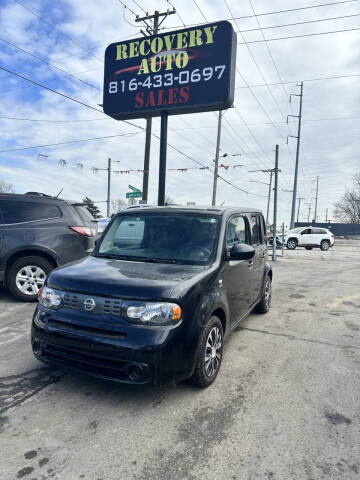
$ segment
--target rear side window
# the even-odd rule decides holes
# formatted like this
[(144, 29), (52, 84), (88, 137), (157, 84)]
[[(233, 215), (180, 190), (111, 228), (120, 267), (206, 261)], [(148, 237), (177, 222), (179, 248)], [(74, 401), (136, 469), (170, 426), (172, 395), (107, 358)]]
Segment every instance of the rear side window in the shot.
[(68, 206), (72, 214), (76, 219), (80, 219), (82, 225), (85, 225), (91, 222), (93, 222), (94, 218), (85, 206), (80, 204), (73, 204)]
[(323, 235), (328, 233), (325, 229), (317, 228), (312, 228), (312, 233), (315, 234), (321, 234)]
[(48, 204), (41, 202), (29, 202), (6, 200), (1, 203), (0, 210), (1, 208), (0, 221), (4, 224), (13, 224), (33, 221), (57, 218), (62, 216), (59, 208), (55, 205)]
[(252, 239), (252, 243), (253, 245), (257, 245), (261, 244), (263, 240), (262, 239), (263, 237), (262, 232), (262, 228), (261, 224), (260, 217), (259, 215), (251, 215), (251, 223)]

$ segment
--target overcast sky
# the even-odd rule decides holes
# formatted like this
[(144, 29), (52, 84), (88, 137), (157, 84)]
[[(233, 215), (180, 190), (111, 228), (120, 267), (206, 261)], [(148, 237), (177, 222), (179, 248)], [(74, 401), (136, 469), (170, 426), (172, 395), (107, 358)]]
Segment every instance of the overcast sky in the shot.
[[(254, 17), (254, 10), (257, 14), (333, 2), (337, 0), (242, 0), (197, 0), (200, 11), (192, 0), (173, 0), (179, 15), (170, 15), (162, 25), (170, 29), (201, 22), (252, 16), (232, 21), (238, 40), (235, 107), (225, 112), (221, 142), (221, 153), (242, 155), (223, 159), (225, 165), (243, 164), (239, 168), (220, 169), (220, 175), (250, 194), (243, 193), (219, 179), (217, 203), (257, 207), (266, 210), (267, 185), (250, 181), (269, 182), (266, 174), (248, 171), (273, 167), (275, 144), (280, 145), (280, 166), (279, 219), (289, 225), (292, 194), (282, 190), (292, 190), (295, 159), (296, 139), (285, 140), (288, 134), (296, 135), (296, 118), (286, 125), (286, 115), (298, 113), (296, 96), (291, 107), (288, 98), (289, 93), (299, 93), (299, 87), (291, 81), (304, 80), (303, 120), (299, 175), (298, 196), (303, 197), (299, 220), (307, 220), (307, 202), (315, 203), (315, 178), (319, 176), (318, 220), (324, 220), (327, 207), (331, 218), (334, 204), (351, 183), (354, 172), (360, 170), (359, 149), (360, 88), (358, 76), (317, 81), (306, 81), (318, 78), (360, 74), (360, 30), (323, 35), (244, 44), (257, 40), (270, 39), (336, 30), (360, 28), (360, 2), (356, 0), (336, 5)], [(47, 91), (0, 70), (0, 180), (11, 183), (18, 193), (34, 190), (56, 195), (63, 187), (63, 198), (80, 199), (86, 195), (97, 201), (106, 200), (106, 172), (92, 173), (92, 167), (106, 168), (108, 156), (121, 163), (114, 164), (115, 169), (143, 168), (145, 132)], [(43, 18), (38, 17), (13, 0), (0, 0), (0, 65), (97, 108), (102, 102), (104, 50), (109, 43), (139, 36), (139, 24), (135, 24), (133, 13), (142, 14), (141, 7), (150, 12), (171, 8), (166, 0), (125, 0), (128, 10), (117, 0), (21, 0), (21, 3)], [(170, 117), (168, 143), (206, 165), (211, 166), (215, 151), (217, 119), (214, 112)], [(190, 170), (186, 173), (167, 171), (166, 193), (180, 203), (194, 201), (199, 204), (211, 204), (212, 176), (208, 171)], [(143, 176), (113, 174), (112, 198), (125, 198), (129, 183), (141, 189)], [(157, 198), (159, 142), (152, 139), (149, 200), (154, 202)], [(168, 152), (168, 168), (196, 167), (195, 163), (169, 147)], [(122, 134), (129, 134), (107, 139), (14, 151), (8, 150)], [(79, 81), (49, 66), (8, 44), (5, 40), (83, 80)], [(343, 16), (347, 18), (275, 28), (267, 27)], [(154, 119), (153, 132), (159, 133), (159, 119)], [(6, 119), (2, 117), (26, 118), (45, 122)], [(135, 124), (145, 128), (145, 120), (135, 120)], [(59, 165), (59, 159), (65, 160), (67, 167)], [(98, 203), (104, 212), (105, 204)]]

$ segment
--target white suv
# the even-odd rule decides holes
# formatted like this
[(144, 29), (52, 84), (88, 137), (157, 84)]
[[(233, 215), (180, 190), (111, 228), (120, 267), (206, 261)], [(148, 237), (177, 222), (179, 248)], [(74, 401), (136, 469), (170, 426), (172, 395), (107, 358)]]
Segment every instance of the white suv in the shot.
[(315, 247), (317, 247), (324, 251), (328, 250), (328, 249), (334, 245), (334, 240), (335, 236), (332, 232), (324, 228), (314, 227), (300, 227), (288, 231), (285, 236), (284, 241), (285, 244), (288, 249), (294, 249), (297, 247), (304, 247), (309, 250)]

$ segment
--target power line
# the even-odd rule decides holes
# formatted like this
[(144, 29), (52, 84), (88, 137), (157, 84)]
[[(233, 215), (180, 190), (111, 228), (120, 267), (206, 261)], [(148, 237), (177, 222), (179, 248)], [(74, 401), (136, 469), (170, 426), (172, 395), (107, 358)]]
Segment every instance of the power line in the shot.
[(92, 119), (67, 120), (60, 120), (42, 119), (38, 119), (22, 118), (16, 117), (0, 116), (0, 119), (14, 120), (19, 121), (40, 122), (51, 123), (73, 123), (84, 122), (103, 121), (110, 120), (110, 118)]
[(238, 42), (238, 45), (244, 45), (256, 43), (262, 43), (265, 41), (267, 42), (272, 41), (284, 40), (289, 39), (300, 38), (316, 36), (331, 34), (341, 33), (346, 32), (356, 31), (360, 30), (360, 27), (355, 27), (357, 28), (343, 29), (339, 30), (329, 31), (314, 33), (298, 35), (281, 37), (275, 38), (269, 38), (265, 40), (255, 40), (250, 41)]
[[(352, 3), (360, 0), (344, 0), (340, 1), (307, 6), (288, 9), (274, 11), (258, 13), (257, 12), (256, 17), (263, 16), (273, 15), (278, 14), (294, 12), (322, 7), (332, 6), (342, 4)], [(234, 19), (239, 20), (246, 19), (255, 18), (255, 15), (247, 15), (231, 18), (226, 18), (222, 20), (232, 20)], [(194, 24), (187, 24), (188, 27), (199, 25), (199, 23)], [(173, 28), (179, 28), (177, 27), (170, 27)], [(206, 21), (205, 23), (207, 23), (207, 19)]]
[(53, 24), (36, 12), (23, 4), (19, 1), (18, 0), (14, 0), (15, 4), (16, 3), (35, 16), (36, 16), (46, 23), (50, 26), (65, 38), (75, 44), (79, 47), (84, 51), (98, 60), (102, 62), (104, 61), (98, 57), (89, 50), (85, 48), (78, 42), (73, 39), (64, 33), (60, 30)]
[(3, 38), (0, 38), (0, 42), (1, 41), (19, 50), (20, 51), (25, 53), (30, 56), (47, 65), (54, 69), (58, 70), (64, 74), (85, 84), (89, 86), (98, 90), (102, 91), (102, 89), (86, 81), (81, 79), (70, 73), (58, 67), (47, 61), (36, 55), (35, 55), (28, 51), (22, 48)]
[(109, 136), (99, 137), (95, 137), (86, 139), (76, 140), (69, 141), (56, 143), (25, 147), (18, 148), (5, 150), (1, 150), (0, 153), (6, 153), (11, 152), (28, 150), (32, 149), (49, 147), (62, 145), (76, 143), (91, 141), (96, 140), (113, 138), (118, 137), (129, 136), (133, 136), (141, 132), (129, 132), (129, 133), (113, 135)]
[[(360, 16), (360, 13), (355, 13), (357, 14), (353, 14), (341, 16), (331, 17), (319, 19), (285, 24), (267, 26), (263, 26), (259, 28), (247, 29), (239, 30), (239, 33), (245, 33), (269, 29), (286, 27), (293, 26), (297, 26), (307, 24), (329, 21), (349, 18), (356, 17)], [(258, 16), (258, 15), (255, 14), (256, 20)]]
[[(19, 74), (8, 69), (4, 67), (0, 66), (0, 69), (34, 84), (38, 86), (70, 100), (76, 103), (96, 111), (101, 113), (104, 114), (104, 112), (103, 111), (96, 108), (67, 95), (63, 93), (46, 86), (26, 77)], [(141, 130), (145, 130), (141, 127), (131, 122), (124, 120), (123, 121), (123, 122)]]
[(204, 19), (206, 23), (207, 21), (207, 20), (203, 12), (196, 1), (197, 0), (193, 0), (194, 3), (202, 16)]
[(305, 82), (320, 81), (336, 79), (350, 78), (355, 77), (359, 77), (360, 73), (358, 74), (339, 75), (335, 76), (329, 76), (313, 78), (300, 80), (300, 79), (296, 80), (280, 82), (268, 83), (263, 84), (247, 85), (236, 87), (236, 89), (247, 88), (252, 87), (250, 88), (262, 87), (271, 86), (291, 84), (298, 83), (301, 81)]

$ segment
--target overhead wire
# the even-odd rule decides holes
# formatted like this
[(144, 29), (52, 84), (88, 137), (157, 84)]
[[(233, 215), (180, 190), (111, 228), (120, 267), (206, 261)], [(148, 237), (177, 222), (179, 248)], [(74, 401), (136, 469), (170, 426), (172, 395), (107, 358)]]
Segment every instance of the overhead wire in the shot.
[(21, 2), (18, 0), (12, 0), (26, 10), (46, 23), (65, 38), (75, 44), (79, 47), (85, 52), (97, 59), (97, 60), (102, 61), (102, 59), (101, 59), (91, 52), (91, 50), (87, 49), (84, 47), (78, 42), (67, 35), (59, 29), (53, 24), (45, 18), (35, 11), (30, 8), (31, 7), (26, 6)]
[(0, 37), (0, 41), (1, 41), (22, 52), (30, 56), (52, 68), (57, 70), (66, 75), (91, 87), (100, 91), (102, 91), (102, 89), (66, 71), (59, 67), (55, 66), (55, 65), (28, 51), (24, 49), (5, 39)]
[[(303, 34), (273, 38), (267, 38), (266, 41), (268, 42), (298, 38), (302, 38), (316, 36), (341, 33), (347, 32), (358, 31), (360, 30), (360, 27), (354, 27), (356, 28), (343, 29), (331, 31), (319, 32), (311, 33), (307, 34)], [(265, 40), (248, 40), (250, 41), (238, 42), (238, 45), (252, 44), (257, 43), (264, 43)]]
[(0, 150), (0, 153), (6, 153), (13, 152), (22, 151), (39, 148), (43, 148), (62, 145), (66, 145), (68, 144), (84, 142), (96, 140), (106, 139), (118, 137), (129, 136), (133, 136), (141, 132), (130, 132), (128, 133), (119, 134), (113, 135), (100, 137), (96, 137), (85, 139), (75, 140), (55, 143), (24, 147), (14, 148), (12, 149)]

